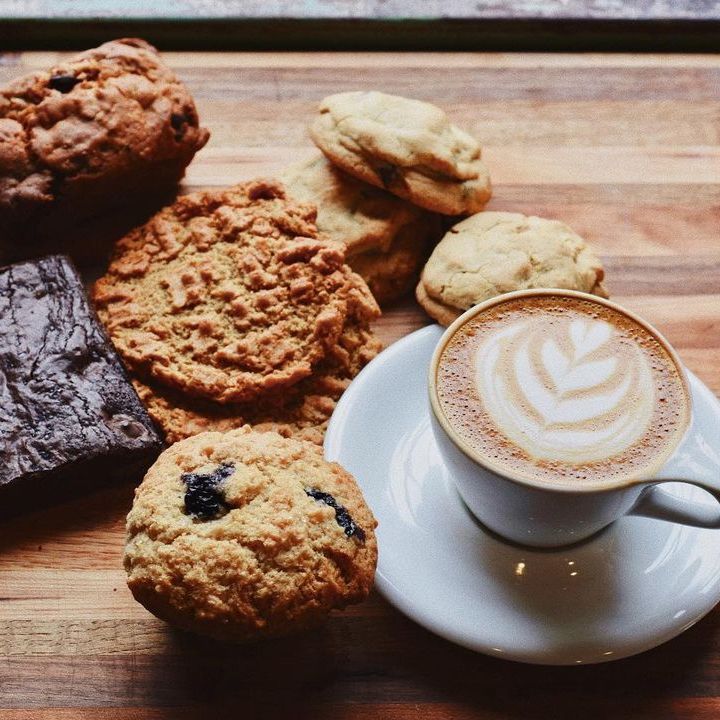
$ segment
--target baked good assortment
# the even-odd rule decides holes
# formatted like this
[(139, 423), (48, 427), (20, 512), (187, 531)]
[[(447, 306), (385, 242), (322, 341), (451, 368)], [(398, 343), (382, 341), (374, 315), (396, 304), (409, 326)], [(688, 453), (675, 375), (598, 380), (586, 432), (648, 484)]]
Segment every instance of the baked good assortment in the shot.
[(37, 506), (39, 500), (65, 496), (98, 487), (112, 479), (142, 473), (156, 457), (162, 442), (130, 383), (120, 361), (85, 296), (81, 279), (67, 257), (51, 256), (40, 260), (0, 268), (0, 395), (3, 411), (0, 420), (0, 514)]
[(112, 41), (16, 80), (0, 90), (0, 235), (7, 244), (34, 242), (47, 232), (56, 235), (61, 227), (71, 227), (84, 217), (101, 214), (112, 207), (125, 206), (175, 187), (196, 152), (206, 144), (210, 133), (200, 126), (195, 104), (187, 89), (161, 60), (155, 48), (139, 38)]
[[(560, 222), (483, 210), (492, 193), (479, 142), (451, 123), (446, 113), (431, 104), (376, 92), (350, 92), (324, 98), (309, 131), (321, 153), (282, 172), (281, 180), (259, 180), (176, 198), (118, 240), (107, 269), (91, 290), (95, 308), (115, 349), (100, 326), (70, 260), (56, 255), (0, 269), (0, 392), (4, 400), (0, 497), (14, 499), (17, 490), (63, 490), (75, 480), (122, 475), (134, 478), (156, 459), (137, 490), (128, 519), (124, 561), (132, 594), (152, 612), (182, 628), (222, 639), (247, 641), (311, 627), (334, 610), (364, 599), (371, 589), (377, 558), (375, 521), (353, 478), (338, 465), (324, 461), (320, 445), (337, 401), (360, 370), (381, 350), (372, 328), (381, 304), (393, 302), (416, 286), (416, 298), (431, 316), (446, 324), (470, 306), (496, 294), (527, 287), (563, 287), (604, 294), (602, 265), (582, 239)], [(208, 138), (188, 91), (144, 40), (116, 40), (15, 81), (0, 92), (0, 246), (24, 253), (23, 236), (70, 223), (79, 229), (84, 218), (121, 204), (131, 218), (136, 204), (151, 191), (173, 189)], [(467, 216), (441, 239), (443, 216)]]
[(471, 216), (452, 227), (435, 248), (424, 269), (416, 290), (417, 300), (430, 316), (442, 324), (449, 325), (467, 309), (496, 295), (517, 290), (540, 288), (558, 288), (582, 291), (608, 297), (603, 284), (604, 272), (601, 262), (583, 239), (562, 222), (517, 213), (488, 211)]
[(274, 433), (257, 433), (246, 427), (225, 433), (205, 432), (177, 443), (162, 454), (136, 491), (134, 505), (127, 518), (127, 540), (124, 557), (129, 586), (136, 599), (157, 616), (188, 630), (226, 640), (245, 640), (281, 635), (313, 626), (333, 610), (364, 599), (372, 587), (377, 556), (374, 530), (376, 523), (353, 478), (338, 465), (324, 460), (320, 449), (306, 442), (285, 439)]

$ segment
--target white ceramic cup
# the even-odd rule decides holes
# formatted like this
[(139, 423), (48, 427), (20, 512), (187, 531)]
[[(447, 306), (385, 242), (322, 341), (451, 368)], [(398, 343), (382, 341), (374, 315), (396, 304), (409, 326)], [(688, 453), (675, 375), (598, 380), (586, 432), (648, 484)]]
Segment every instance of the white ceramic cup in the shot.
[(493, 298), (468, 310), (448, 328), (437, 345), (430, 365), (429, 388), (433, 431), (442, 456), (464, 501), (472, 513), (489, 529), (514, 542), (537, 547), (554, 547), (577, 542), (590, 537), (623, 515), (638, 515), (700, 527), (720, 528), (720, 507), (681, 499), (659, 487), (665, 482), (687, 482), (705, 489), (720, 503), (720, 448), (710, 447), (705, 439), (720, 422), (718, 414), (706, 417), (694, 408), (689, 389), (690, 419), (688, 427), (669, 458), (653, 476), (612, 482), (600, 489), (583, 487), (581, 481), (561, 487), (544, 485), (542, 481), (533, 482), (515, 475), (509, 470), (501, 472), (490, 468), (455, 432), (445, 417), (438, 399), (436, 385), (437, 367), (445, 345), (460, 327), (487, 308), (511, 299), (537, 295), (570, 296), (601, 304), (617, 310), (650, 331), (663, 345), (677, 365), (687, 385), (686, 371), (673, 349), (657, 330), (633, 313), (609, 301), (580, 292), (560, 290), (530, 290), (510, 293)]

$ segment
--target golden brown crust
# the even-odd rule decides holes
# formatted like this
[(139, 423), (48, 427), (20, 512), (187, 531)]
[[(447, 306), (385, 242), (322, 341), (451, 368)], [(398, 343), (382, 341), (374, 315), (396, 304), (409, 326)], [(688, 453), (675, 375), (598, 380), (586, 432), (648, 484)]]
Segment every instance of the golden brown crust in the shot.
[(355, 321), (345, 327), (338, 343), (316, 367), (311, 376), (290, 387), (274, 393), (267, 393), (255, 401), (239, 404), (221, 404), (192, 398), (179, 392), (164, 388), (155, 383), (133, 380), (136, 389), (149, 414), (163, 432), (168, 443), (172, 443), (205, 431), (227, 431), (247, 424), (259, 431), (275, 431), (285, 437), (294, 437), (321, 445), (328, 422), (338, 400), (353, 378), (381, 350), (381, 344), (373, 334)]
[(0, 92), (0, 225), (20, 232), (31, 218), (33, 236), (45, 226), (52, 230), (102, 212), (175, 185), (196, 152), (206, 144), (210, 133), (199, 125), (195, 103), (186, 88), (162, 62), (154, 47), (140, 39), (125, 39), (109, 42), (62, 62), (45, 71), (39, 71), (13, 81)]
[(431, 243), (437, 240), (439, 225), (432, 216), (425, 220), (406, 228), (401, 232), (386, 252), (365, 252), (349, 257), (348, 263), (366, 282), (376, 300), (382, 305), (390, 304), (407, 294), (415, 285), (424, 262), (429, 254)]
[[(309, 443), (286, 439), (274, 433), (255, 433), (246, 427), (226, 433), (204, 433), (175, 444), (161, 455), (136, 491), (134, 505), (127, 518), (127, 538), (124, 560), (129, 586), (136, 599), (156, 615), (183, 628), (225, 640), (243, 640), (289, 633), (315, 624), (333, 610), (365, 599), (372, 586), (377, 556), (374, 519), (353, 478), (337, 464), (325, 462), (320, 449)], [(221, 483), (215, 486), (225, 514), (209, 517), (193, 515), (187, 504), (187, 473), (208, 474), (223, 469)], [(344, 508), (350, 516), (342, 519), (324, 498)]]
[(245, 402), (265, 392), (291, 385), (310, 375), (312, 369), (338, 341), (347, 318), (366, 323), (380, 312), (364, 281), (344, 264), (344, 247), (317, 236), (314, 207), (289, 202), (281, 185), (271, 181), (257, 181), (227, 189), (184, 196), (119, 242), (107, 274), (95, 284), (93, 295), (98, 312), (119, 352), (133, 370), (171, 388), (219, 402)]
[(416, 286), (415, 295), (417, 301), (429, 316), (445, 327), (449, 326), (455, 320), (461, 315), (463, 311), (444, 304), (431, 297), (428, 293), (421, 279)]

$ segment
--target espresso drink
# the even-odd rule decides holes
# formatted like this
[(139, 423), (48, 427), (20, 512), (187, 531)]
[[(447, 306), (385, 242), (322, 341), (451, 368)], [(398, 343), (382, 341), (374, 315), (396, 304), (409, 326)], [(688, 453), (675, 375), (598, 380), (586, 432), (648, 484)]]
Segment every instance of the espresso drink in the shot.
[(437, 368), (436, 383), (438, 399), (448, 424), (482, 461), (501, 473), (542, 481), (594, 484), (651, 477), (673, 452), (689, 422), (689, 400), (683, 376), (663, 343), (642, 325), (618, 310), (589, 300), (561, 295), (532, 295), (501, 302), (477, 314), (457, 330), (443, 350)]

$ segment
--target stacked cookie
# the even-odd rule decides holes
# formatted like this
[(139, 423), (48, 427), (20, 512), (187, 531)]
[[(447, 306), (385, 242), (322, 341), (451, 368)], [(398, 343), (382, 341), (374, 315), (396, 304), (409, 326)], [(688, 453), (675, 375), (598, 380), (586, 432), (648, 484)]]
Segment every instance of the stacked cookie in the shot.
[(351, 92), (331, 96), (322, 101), (318, 116), (310, 128), (311, 138), (324, 154), (287, 169), (281, 176), (293, 197), (318, 204), (318, 227), (322, 232), (346, 244), (349, 265), (364, 277), (379, 303), (388, 303), (400, 297), (413, 287), (430, 249), (441, 236), (441, 216), (473, 213), (484, 206), (491, 194), (489, 174), (481, 160), (481, 148), (477, 141), (453, 125), (442, 110), (427, 103), (377, 92)]
[(99, 314), (120, 354), (134, 373), (136, 386), (149, 411), (171, 442), (204, 430), (235, 428), (246, 423), (319, 442), (335, 403), (350, 380), (381, 348), (368, 326), (380, 312), (364, 281), (345, 264), (344, 246), (317, 235), (314, 207), (288, 200), (280, 183), (257, 181), (220, 191), (198, 193), (182, 197), (120, 241), (106, 275), (95, 284), (93, 296)]
[(468, 217), (451, 229), (438, 244), (424, 268), (416, 290), (416, 298), (429, 315), (442, 324), (448, 324), (468, 308), (498, 294), (519, 289), (553, 287), (578, 290), (604, 295), (602, 264), (581, 238), (562, 222), (517, 214), (482, 211), (491, 196), (490, 176), (481, 159), (481, 147), (475, 139), (450, 123), (444, 112), (431, 104), (376, 92), (348, 92), (324, 98), (310, 130), (311, 137), (324, 154), (287, 170), (282, 177), (293, 195), (319, 204), (318, 225), (324, 232), (347, 243), (349, 262), (365, 279), (381, 303), (396, 299), (414, 285), (428, 249), (439, 239), (439, 215)]

